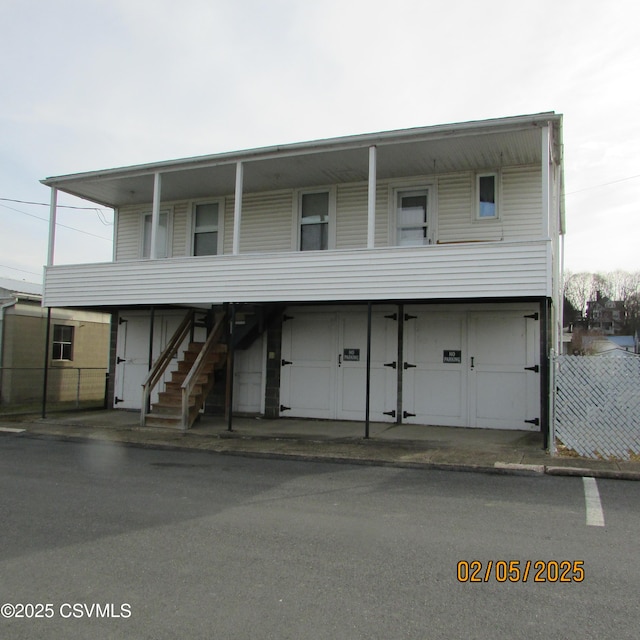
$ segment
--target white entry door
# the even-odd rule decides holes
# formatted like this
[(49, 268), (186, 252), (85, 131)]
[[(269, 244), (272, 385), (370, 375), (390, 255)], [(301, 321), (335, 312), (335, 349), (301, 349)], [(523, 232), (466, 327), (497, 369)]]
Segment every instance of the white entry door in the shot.
[(150, 321), (148, 315), (124, 314), (119, 315), (118, 323), (117, 354), (115, 373), (115, 393), (114, 404), (115, 408), (132, 409), (141, 409), (142, 384), (149, 370), (149, 333)]
[[(338, 313), (339, 326), (338, 345), (337, 406), (336, 418), (348, 420), (364, 420), (366, 410), (367, 321), (367, 311)], [(397, 378), (396, 368), (391, 365), (397, 358), (397, 321), (392, 318), (393, 313), (377, 310), (372, 312), (370, 387), (370, 420), (377, 422), (395, 421)]]
[[(116, 352), (117, 353), (114, 385), (115, 389), (114, 408), (141, 409), (142, 393), (142, 385), (149, 370), (149, 339), (151, 323), (149, 312), (130, 311), (121, 313), (118, 320), (118, 334)], [(185, 312), (156, 313), (153, 324), (154, 328), (152, 350), (152, 360), (157, 359), (183, 320)], [(170, 378), (171, 371), (177, 366), (178, 354), (168, 368), (165, 376), (165, 380)], [(158, 388), (157, 386), (152, 395), (151, 402), (157, 401)], [(202, 337), (198, 334), (197, 339)]]
[[(366, 404), (367, 311), (361, 308), (350, 311), (303, 310), (297, 309), (286, 311), (292, 318), (284, 323), (282, 337), (281, 400), (282, 416), (353, 420), (364, 420)], [(396, 404), (396, 369), (384, 366), (395, 360), (397, 323), (386, 317), (384, 312), (376, 310), (372, 315), (370, 417), (371, 421), (393, 421)]]
[(466, 426), (468, 419), (466, 398), (467, 378), (466, 364), (467, 342), (467, 320), (465, 311), (427, 311), (407, 306), (404, 328), (403, 397), (403, 422), (417, 424), (427, 424), (449, 426)]
[(520, 311), (498, 313), (486, 312), (470, 313), (469, 318), (469, 395), (470, 427), (536, 430), (540, 427), (535, 422), (540, 416), (540, 383), (539, 364), (537, 359), (538, 325), (537, 314), (533, 312), (528, 314)]
[(283, 323), (282, 338), (281, 402), (283, 409), (282, 415), (309, 418), (321, 418), (330, 419), (335, 417), (335, 391), (337, 370), (336, 337), (336, 314), (332, 312), (294, 310), (286, 313), (289, 318)]

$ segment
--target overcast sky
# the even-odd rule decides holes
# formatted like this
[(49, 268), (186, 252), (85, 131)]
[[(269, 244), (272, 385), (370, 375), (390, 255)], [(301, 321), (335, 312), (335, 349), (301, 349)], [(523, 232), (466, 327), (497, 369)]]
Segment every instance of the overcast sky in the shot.
[[(269, 0), (0, 0), (0, 276), (38, 282), (46, 259), (49, 207), (7, 201), (49, 202), (49, 190), (38, 181), (49, 176), (269, 145), (369, 132), (550, 111), (564, 114), (567, 225), (565, 267), (574, 271), (640, 270), (640, 81), (640, 33), (635, 2), (624, 0), (540, 0), (536, 2), (457, 0)], [(111, 260), (112, 213), (61, 208), (55, 264)], [(60, 193), (61, 205), (91, 206)]]

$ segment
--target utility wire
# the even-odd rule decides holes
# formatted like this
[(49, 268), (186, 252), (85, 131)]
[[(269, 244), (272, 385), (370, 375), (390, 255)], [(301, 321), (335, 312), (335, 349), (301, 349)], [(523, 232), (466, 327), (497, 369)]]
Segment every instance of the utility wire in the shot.
[(640, 174), (631, 176), (613, 181), (590, 186), (582, 189), (566, 193), (565, 195), (570, 195), (583, 192), (589, 190), (597, 188), (611, 185), (640, 178)]
[[(105, 212), (110, 210), (97, 207), (86, 207), (66, 205), (56, 205), (57, 208), (63, 208), (75, 210), (81, 210), (94, 211), (102, 224), (106, 226), (111, 226), (114, 224), (106, 219), (104, 211)], [(11, 202), (15, 203), (49, 207), (50, 204), (38, 202), (20, 200), (0, 197), (0, 201)]]
[[(91, 236), (97, 238), (105, 240), (111, 242), (111, 238), (106, 238), (102, 236), (66, 225), (56, 222), (56, 226), (65, 228)], [(14, 211), (19, 213), (48, 223), (50, 221), (46, 218), (44, 218), (14, 208), (7, 205), (0, 204), (0, 206)]]
[[(50, 204), (46, 203), (37, 202), (6, 198), (0, 197), (0, 201), (5, 201), (23, 204), (35, 205), (40, 206), (50, 206)], [(97, 207), (84, 207), (58, 204), (57, 207), (62, 208), (82, 210), (101, 210), (106, 211), (109, 209), (105, 209)]]
[(39, 273), (33, 272), (22, 269), (15, 268), (8, 265), (0, 264), (0, 267), (4, 268), (34, 275), (40, 276), (43, 274)]

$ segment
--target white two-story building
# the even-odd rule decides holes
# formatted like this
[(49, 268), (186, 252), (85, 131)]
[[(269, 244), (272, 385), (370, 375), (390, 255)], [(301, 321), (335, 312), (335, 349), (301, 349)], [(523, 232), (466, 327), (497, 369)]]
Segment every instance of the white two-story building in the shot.
[[(52, 189), (52, 217), (54, 221), (58, 190), (116, 209), (114, 260), (99, 264), (46, 266), (44, 305), (106, 310), (114, 314), (111, 364), (114, 408), (140, 409), (145, 421), (158, 424), (171, 413), (169, 398), (183, 394), (181, 428), (187, 428), (208, 396), (211, 407), (268, 416), (399, 422), (430, 425), (538, 430), (546, 428), (549, 384), (548, 354), (559, 347), (561, 322), (560, 273), (563, 225), (562, 117), (554, 112), (335, 138), (54, 177), (42, 181)], [(202, 348), (218, 357), (203, 356), (197, 361), (217, 360), (218, 387), (199, 369), (186, 384), (183, 376), (171, 381), (171, 370), (188, 370)]]

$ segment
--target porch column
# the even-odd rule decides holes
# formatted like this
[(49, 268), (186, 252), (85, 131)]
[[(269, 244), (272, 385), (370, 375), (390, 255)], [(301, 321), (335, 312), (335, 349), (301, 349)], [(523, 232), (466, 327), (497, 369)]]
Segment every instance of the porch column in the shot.
[(161, 174), (157, 171), (154, 175), (154, 183), (153, 196), (152, 215), (151, 234), (150, 243), (150, 258), (155, 259), (158, 257), (157, 248), (158, 231), (160, 219), (161, 184)]
[(50, 197), (50, 209), (48, 254), (47, 259), (47, 266), (52, 266), (54, 261), (55, 238), (57, 211), (57, 196), (58, 190), (54, 187), (52, 187)]
[(235, 199), (234, 204), (234, 214), (233, 243), (232, 252), (235, 256), (240, 253), (240, 229), (242, 209), (243, 176), (243, 162), (237, 162), (236, 167)]
[(369, 166), (368, 189), (368, 220), (367, 243), (367, 248), (372, 249), (375, 245), (375, 218), (376, 196), (377, 164), (377, 149), (374, 145), (369, 148)]
[(542, 128), (541, 142), (542, 196), (543, 215), (542, 226), (542, 234), (544, 238), (549, 238), (550, 236), (551, 192), (550, 190), (551, 184), (551, 170), (550, 127), (547, 125)]

